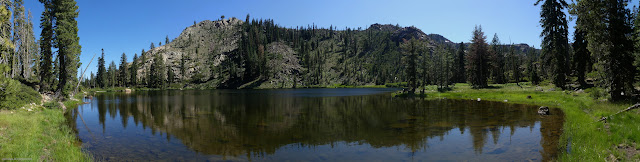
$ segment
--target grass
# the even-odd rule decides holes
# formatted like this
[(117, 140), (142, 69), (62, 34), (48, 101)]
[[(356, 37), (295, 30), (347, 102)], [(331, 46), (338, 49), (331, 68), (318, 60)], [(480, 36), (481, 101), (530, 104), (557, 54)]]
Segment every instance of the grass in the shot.
[(19, 158), (32, 161), (88, 161), (91, 159), (82, 152), (75, 135), (66, 124), (66, 120), (61, 109), (46, 109), (40, 106), (32, 108), (32, 112), (24, 109), (16, 110), (6, 110), (0, 111), (0, 157), (4, 159), (9, 158)]
[[(0, 94), (0, 157), (4, 160), (56, 161), (88, 161), (91, 159), (82, 152), (75, 135), (67, 124), (64, 116), (64, 112), (57, 102), (51, 102), (40, 104), (42, 97), (33, 89), (12, 79), (0, 78), (5, 88), (2, 94)], [(63, 105), (70, 108), (77, 106), (82, 100), (66, 100)], [(81, 99), (82, 95), (77, 95), (72, 98)]]
[[(637, 110), (630, 111), (613, 117), (606, 122), (607, 126), (602, 122), (595, 122), (601, 117), (611, 115), (633, 104), (629, 103), (613, 103), (594, 99), (592, 94), (569, 91), (564, 91), (548, 86), (536, 86), (521, 82), (520, 86), (513, 84), (491, 85), (491, 88), (481, 89), (473, 89), (467, 84), (457, 84), (449, 91), (439, 92), (435, 86), (430, 86), (426, 87), (427, 95), (426, 99), (440, 99), (444, 98), (459, 99), (475, 99), (480, 98), (483, 100), (498, 101), (502, 101), (506, 100), (510, 103), (519, 103), (561, 108), (565, 114), (565, 121), (559, 147), (563, 152), (558, 158), (563, 161), (592, 161), (615, 160), (629, 160), (623, 151), (616, 149), (617, 145), (635, 146), (632, 144), (640, 142), (640, 128), (637, 124), (640, 120), (640, 115)], [(548, 91), (553, 88), (557, 90), (553, 91)], [(527, 98), (531, 95), (531, 99)]]

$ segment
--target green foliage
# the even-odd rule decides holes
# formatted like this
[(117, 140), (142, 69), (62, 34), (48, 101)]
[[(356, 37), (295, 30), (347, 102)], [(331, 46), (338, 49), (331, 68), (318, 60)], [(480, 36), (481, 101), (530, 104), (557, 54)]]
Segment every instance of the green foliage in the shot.
[(465, 55), (466, 55), (464, 42), (460, 42), (458, 46), (457, 54), (454, 60), (455, 66), (455, 68), (453, 74), (454, 74), (453, 81), (457, 83), (462, 83), (466, 82), (465, 68), (465, 64), (466, 60), (465, 59)]
[(119, 86), (123, 86), (125, 87), (129, 85), (129, 68), (127, 64), (127, 60), (126, 55), (124, 52), (121, 57), (120, 64), (118, 72), (118, 84)]
[(148, 87), (157, 88), (165, 88), (165, 80), (166, 68), (164, 62), (163, 56), (159, 54), (156, 54), (153, 59), (153, 63), (150, 70), (151, 77), (150, 78), (150, 86)]
[[(20, 83), (20, 82), (9, 78), (5, 78), (4, 75), (0, 75), (0, 109), (8, 109), (10, 110), (17, 109), (27, 104), (34, 103), (39, 104), (41, 99), (39, 93), (30, 87)], [(10, 70), (6, 65), (0, 65), (0, 71), (4, 74)]]
[(402, 88), (408, 87), (408, 83), (406, 82), (400, 82), (396, 83), (386, 83), (385, 86), (387, 87)]
[(56, 102), (50, 101), (52, 102), (47, 102), (43, 104), (44, 107), (48, 109), (61, 109), (60, 104)]
[(3, 90), (0, 93), (0, 107), (4, 109), (8, 109), (10, 110), (19, 108), (27, 104), (32, 103), (40, 103), (40, 94), (31, 88), (15, 80), (11, 79), (5, 79), (2, 81), (0, 81), (0, 86)]
[(51, 1), (41, 0), (45, 7), (40, 20), (41, 20), (40, 26), (42, 29), (39, 42), (40, 44), (40, 50), (41, 54), (40, 61), (40, 87), (41, 91), (50, 91), (52, 82), (53, 75), (52, 64), (53, 64), (52, 59), (52, 55), (53, 55), (52, 51), (53, 29), (52, 18), (53, 20)]
[(488, 83), (487, 84), (487, 79), (489, 76), (488, 54), (488, 49), (486, 41), (486, 37), (483, 32), (481, 26), (476, 26), (473, 32), (472, 43), (470, 47), (470, 51), (467, 57), (468, 63), (466, 67), (467, 73), (469, 80), (474, 88), (482, 88), (487, 87)]
[(114, 61), (112, 61), (109, 65), (105, 75), (106, 77), (106, 82), (104, 83), (108, 83), (106, 85), (110, 87), (115, 87), (117, 83), (117, 70), (116, 65)]
[(593, 66), (595, 71), (588, 74), (595, 74), (596, 86), (606, 89), (608, 92), (611, 100), (618, 101), (626, 99), (630, 95), (623, 94), (630, 94), (634, 91), (633, 82), (635, 81), (636, 67), (633, 66), (634, 59), (631, 53), (635, 52), (633, 37), (636, 37), (633, 30), (632, 17), (630, 10), (626, 7), (629, 1), (625, 0), (597, 1), (598, 0), (581, 0), (574, 4), (570, 12), (579, 18), (575, 26), (586, 33), (585, 38), (588, 50), (597, 61)]
[(133, 60), (131, 64), (131, 67), (129, 68), (130, 72), (129, 71), (130, 77), (130, 85), (133, 86), (137, 86), (138, 84), (138, 80), (137, 73), (138, 73), (137, 71), (139, 67), (137, 62), (138, 58), (137, 52), (136, 54), (134, 54)]
[(507, 82), (507, 80), (504, 75), (505, 71), (505, 62), (504, 49), (499, 40), (497, 33), (494, 36), (490, 45), (489, 51), (490, 65), (490, 71), (493, 82), (499, 84), (503, 84)]
[(585, 79), (586, 73), (591, 70), (592, 65), (591, 60), (592, 60), (591, 55), (587, 48), (588, 42), (584, 38), (586, 33), (578, 28), (577, 28), (574, 34), (574, 43), (572, 44), (573, 50), (573, 55), (572, 66), (574, 70), (575, 68), (577, 78), (577, 82), (583, 87), (587, 86)]
[[(566, 82), (565, 80), (569, 70), (566, 64), (569, 56), (568, 33), (568, 29), (566, 16), (563, 10), (568, 6), (565, 0), (545, 0), (541, 7), (541, 20), (540, 22), (543, 29), (541, 36), (543, 37), (542, 46), (542, 52), (543, 66), (547, 71), (547, 75), (551, 77), (555, 85), (563, 89), (566, 88)], [(538, 5), (542, 0), (538, 0), (534, 5)]]
[(405, 63), (405, 74), (407, 77), (409, 91), (407, 91), (411, 94), (415, 93), (414, 92), (417, 87), (417, 65), (416, 61), (417, 61), (418, 52), (422, 46), (418, 41), (417, 39), (412, 39), (408, 41), (405, 41), (402, 46), (402, 47), (404, 54), (403, 62)]
[(98, 58), (98, 66), (97, 64), (98, 69), (97, 73), (96, 80), (98, 87), (103, 88), (107, 85), (107, 74), (105, 66), (104, 53), (104, 49), (102, 49), (102, 52), (101, 57)]
[(58, 90), (64, 95), (70, 94), (71, 86), (72, 85), (77, 82), (77, 71), (80, 65), (79, 62), (79, 57), (81, 53), (81, 46), (79, 45), (78, 28), (76, 19), (78, 16), (78, 7), (74, 0), (53, 0), (53, 8), (55, 19), (54, 38), (54, 44), (58, 51), (57, 53), (60, 67), (60, 72), (58, 76), (59, 80)]
[(584, 90), (585, 93), (590, 94), (588, 95), (594, 99), (598, 99), (604, 97), (606, 97), (607, 94), (605, 90), (601, 88), (597, 87), (593, 87)]

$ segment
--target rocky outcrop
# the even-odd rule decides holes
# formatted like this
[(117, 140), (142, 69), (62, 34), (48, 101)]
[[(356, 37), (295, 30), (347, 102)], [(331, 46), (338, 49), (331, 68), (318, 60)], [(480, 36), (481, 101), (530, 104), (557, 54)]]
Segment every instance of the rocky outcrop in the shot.
[[(188, 27), (176, 38), (170, 43), (151, 49), (142, 55), (137, 61), (141, 68), (137, 70), (139, 79), (140, 80), (148, 73), (150, 68), (153, 63), (153, 56), (162, 55), (165, 65), (167, 65), (167, 70), (171, 70), (175, 76), (174, 80), (180, 80), (184, 79), (190, 81), (196, 79), (202, 82), (209, 80), (212, 76), (211, 68), (214, 68), (220, 65), (231, 51), (237, 49), (237, 43), (240, 38), (240, 32), (242, 21), (235, 18), (231, 18), (217, 21), (212, 21), (206, 20)], [(185, 73), (182, 73), (181, 68), (184, 61)], [(205, 66), (211, 62), (214, 66)]]
[(269, 72), (269, 79), (260, 86), (266, 88), (296, 88), (297, 84), (299, 84), (301, 80), (301, 73), (303, 69), (299, 62), (300, 62), (294, 50), (289, 46), (282, 42), (270, 43), (266, 48), (267, 56), (271, 58), (267, 61), (267, 66), (270, 67)]
[[(404, 40), (417, 39), (427, 43), (428, 47), (433, 48), (442, 45), (458, 48), (458, 44), (452, 42), (438, 34), (427, 34), (415, 27), (401, 27), (397, 25), (385, 24), (374, 24), (365, 30), (332, 30), (312, 28), (305, 29), (297, 28), (296, 29), (265, 25), (253, 25), (245, 30), (253, 33), (243, 33), (243, 26), (244, 22), (235, 18), (215, 21), (203, 21), (188, 27), (176, 38), (170, 43), (151, 49), (140, 56), (136, 61), (139, 67), (137, 71), (139, 83), (144, 83), (144, 78), (149, 77), (149, 71), (154, 63), (154, 57), (161, 56), (167, 69), (174, 74), (172, 78), (168, 78), (168, 73), (163, 76), (165, 80), (173, 80), (180, 83), (185, 83), (194, 88), (285, 88), (334, 85), (359, 85), (382, 84), (399, 81), (403, 68), (401, 64), (402, 52), (398, 47)], [(246, 48), (238, 49), (243, 34), (247, 37)], [(526, 45), (516, 44), (518, 51), (523, 51), (532, 49)], [(247, 52), (253, 50), (257, 52)]]
[(408, 40), (412, 39), (429, 40), (428, 36), (423, 32), (419, 29), (413, 26), (409, 27), (405, 27), (397, 30), (392, 34), (392, 40), (396, 41)]

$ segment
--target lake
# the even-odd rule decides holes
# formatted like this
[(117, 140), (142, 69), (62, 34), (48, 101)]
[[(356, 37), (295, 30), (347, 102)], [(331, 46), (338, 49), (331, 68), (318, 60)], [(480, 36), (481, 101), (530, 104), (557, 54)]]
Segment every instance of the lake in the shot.
[(89, 104), (82, 105), (66, 114), (70, 126), (77, 134), (83, 150), (98, 160), (121, 161), (208, 161), (230, 160), (235, 161), (433, 161), (443, 160), (452, 161), (548, 161), (556, 158), (559, 152), (558, 145), (564, 119), (563, 111), (553, 108), (549, 116), (538, 116), (536, 106), (469, 100), (429, 100), (392, 98), (390, 93), (398, 89), (294, 89), (272, 90), (195, 90), (137, 91), (130, 94), (120, 93), (97, 93), (93, 99), (85, 99)]

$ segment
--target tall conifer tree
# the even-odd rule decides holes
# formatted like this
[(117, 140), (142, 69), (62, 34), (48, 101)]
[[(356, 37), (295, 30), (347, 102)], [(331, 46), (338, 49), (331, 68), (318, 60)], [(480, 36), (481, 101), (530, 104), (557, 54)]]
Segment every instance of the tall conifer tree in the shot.
[(542, 46), (542, 57), (545, 69), (548, 69), (547, 74), (556, 86), (563, 89), (567, 86), (565, 81), (568, 70), (569, 45), (568, 44), (568, 29), (566, 16), (563, 10), (568, 6), (565, 0), (539, 0), (534, 4), (537, 5), (543, 1), (540, 14), (541, 18), (540, 22), (543, 29), (540, 37), (543, 37)]

